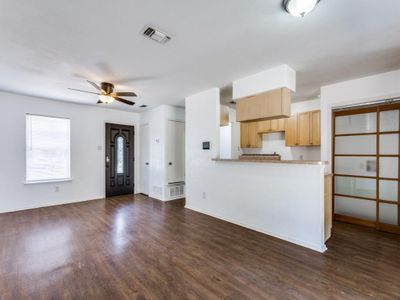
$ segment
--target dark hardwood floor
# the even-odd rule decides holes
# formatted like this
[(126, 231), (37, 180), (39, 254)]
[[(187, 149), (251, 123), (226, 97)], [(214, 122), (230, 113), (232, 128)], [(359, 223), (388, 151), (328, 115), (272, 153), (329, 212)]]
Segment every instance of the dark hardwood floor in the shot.
[(322, 254), (182, 208), (179, 203), (167, 204), (142, 196), (136, 195), (32, 210), (0, 215), (0, 299), (234, 299), (400, 299), (400, 237), (344, 223), (335, 223), (333, 236), (328, 243), (328, 251)]

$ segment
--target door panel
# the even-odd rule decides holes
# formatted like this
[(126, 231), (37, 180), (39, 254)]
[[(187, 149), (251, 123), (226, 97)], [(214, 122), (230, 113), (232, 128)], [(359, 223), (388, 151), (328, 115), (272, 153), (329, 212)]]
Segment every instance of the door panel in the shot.
[(185, 180), (185, 123), (181, 122), (169, 120), (167, 129), (168, 135), (167, 142), (167, 177), (168, 183), (180, 182)]
[(150, 128), (148, 124), (141, 126), (141, 137), (140, 141), (141, 149), (141, 192), (142, 193), (146, 195), (149, 195), (150, 187), (149, 177), (150, 167)]
[(132, 194), (134, 191), (134, 127), (129, 126), (106, 123), (106, 196), (108, 197), (126, 194)]
[(334, 190), (335, 199), (334, 204), (335, 217), (339, 220), (370, 226), (380, 230), (396, 233), (400, 233), (400, 130), (400, 103), (386, 104), (346, 110), (341, 110), (334, 112), (333, 153), (333, 168), (335, 181)]

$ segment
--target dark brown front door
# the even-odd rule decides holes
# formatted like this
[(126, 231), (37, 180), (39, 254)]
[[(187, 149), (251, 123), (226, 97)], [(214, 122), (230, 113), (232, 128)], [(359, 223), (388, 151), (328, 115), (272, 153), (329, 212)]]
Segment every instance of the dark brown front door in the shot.
[(106, 195), (107, 197), (119, 195), (130, 194), (134, 193), (134, 128), (135, 127), (108, 123), (106, 125)]

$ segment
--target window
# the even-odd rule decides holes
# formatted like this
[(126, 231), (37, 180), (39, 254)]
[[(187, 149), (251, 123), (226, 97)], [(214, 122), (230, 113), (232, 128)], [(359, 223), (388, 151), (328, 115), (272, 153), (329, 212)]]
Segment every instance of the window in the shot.
[(70, 119), (49, 117), (34, 115), (26, 115), (26, 182), (30, 182), (51, 181), (66, 180), (70, 179)]
[(117, 139), (116, 155), (117, 161), (117, 174), (123, 174), (124, 172), (124, 138), (121, 136), (120, 135)]

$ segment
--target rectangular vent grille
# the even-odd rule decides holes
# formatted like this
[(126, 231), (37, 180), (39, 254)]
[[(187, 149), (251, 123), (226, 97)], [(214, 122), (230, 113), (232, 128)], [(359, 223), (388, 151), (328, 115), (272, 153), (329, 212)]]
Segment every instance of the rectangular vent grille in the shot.
[(142, 34), (146, 37), (157, 42), (161, 44), (164, 44), (171, 40), (171, 37), (166, 34), (167, 33), (161, 32), (161, 31), (150, 26), (146, 26)]
[(169, 187), (169, 197), (173, 198), (176, 197), (184, 196), (184, 185), (177, 185), (179, 186), (175, 186)]

